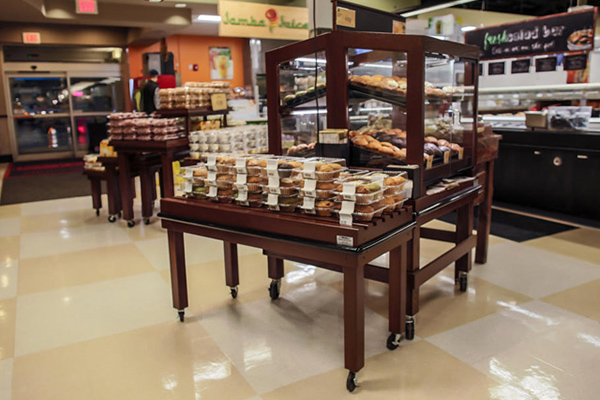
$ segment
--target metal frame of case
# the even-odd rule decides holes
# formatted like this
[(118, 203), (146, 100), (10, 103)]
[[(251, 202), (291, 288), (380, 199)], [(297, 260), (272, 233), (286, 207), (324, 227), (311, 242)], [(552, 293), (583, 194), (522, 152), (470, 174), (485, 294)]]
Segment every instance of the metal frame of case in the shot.
[(473, 68), (465, 72), (465, 85), (473, 86), (473, 114), (477, 116), (478, 65), (479, 49), (473, 46), (440, 40), (426, 36), (344, 31), (339, 30), (280, 48), (266, 53), (267, 96), (271, 105), (268, 109), (269, 127), (269, 152), (273, 154), (281, 154), (282, 148), (280, 106), (281, 102), (279, 86), (280, 78), (280, 64), (324, 50), (327, 64), (326, 79), (327, 127), (331, 129), (349, 129), (348, 97), (349, 91), (348, 79), (349, 70), (347, 53), (349, 48), (369, 49), (373, 51), (355, 56), (362, 62), (374, 62), (389, 58), (389, 52), (401, 52), (406, 54), (407, 62), (406, 129), (408, 133), (406, 164), (420, 166), (415, 174), (414, 198), (425, 195), (425, 186), (429, 183), (470, 170), (476, 165), (476, 141), (477, 119), (473, 117), (471, 130), (465, 130), (463, 136), (464, 158), (459, 161), (438, 165), (425, 169), (423, 158), (425, 114), (425, 57), (429, 52), (469, 60)]

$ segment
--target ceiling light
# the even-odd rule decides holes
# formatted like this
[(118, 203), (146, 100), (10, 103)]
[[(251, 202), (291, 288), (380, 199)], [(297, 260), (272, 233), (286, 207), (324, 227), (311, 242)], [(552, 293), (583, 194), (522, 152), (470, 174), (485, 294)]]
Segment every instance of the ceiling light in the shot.
[(411, 17), (422, 14), (443, 9), (459, 5), (470, 3), (477, 0), (456, 0), (449, 2), (431, 6), (422, 8), (418, 8), (414, 10), (405, 12), (400, 11), (400, 15), (403, 17)]
[(478, 28), (475, 26), (464, 26), (460, 29), (464, 32), (472, 31)]
[(159, 3), (163, 1), (164, 0), (147, 0), (148, 2), (153, 3)]
[(221, 16), (217, 15), (210, 15), (200, 14), (202, 15), (198, 15), (197, 20), (202, 22), (206, 22), (219, 23), (221, 20)]
[(175, 4), (175, 7), (178, 8), (185, 8), (186, 6), (186, 4), (182, 3), (179, 3)]

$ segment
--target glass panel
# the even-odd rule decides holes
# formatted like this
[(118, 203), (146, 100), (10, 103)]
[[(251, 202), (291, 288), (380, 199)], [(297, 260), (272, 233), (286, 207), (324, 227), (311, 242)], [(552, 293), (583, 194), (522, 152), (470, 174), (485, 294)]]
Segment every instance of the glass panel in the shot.
[(80, 116), (75, 118), (76, 136), (76, 150), (81, 150), (86, 151), (89, 153), (98, 153), (100, 141), (108, 137), (106, 124), (108, 119), (104, 116), (82, 117)]
[(18, 151), (21, 154), (67, 151), (72, 150), (72, 143), (70, 121), (68, 117), (59, 117), (55, 118), (17, 118), (14, 120)]
[(314, 146), (316, 142), (317, 122), (319, 129), (326, 129), (326, 65), (325, 52), (318, 52), (316, 60), (314, 55), (299, 58), (280, 65), (280, 89), (282, 125), (282, 142), (283, 154), (302, 156), (314, 155)]
[(91, 112), (114, 112), (123, 110), (123, 89), (121, 79), (117, 77), (111, 77), (107, 78), (71, 78), (70, 85), (74, 111)]
[(406, 109), (407, 79), (407, 55), (403, 52), (379, 51), (370, 51), (362, 49), (348, 49), (348, 59), (350, 72), (348, 98), (352, 145), (351, 163), (355, 166), (382, 167), (389, 164), (402, 164), (406, 162), (407, 142), (407, 114)]
[(68, 95), (66, 79), (61, 77), (35, 77), (29, 78), (14, 77), (9, 79), (13, 115), (69, 113)]

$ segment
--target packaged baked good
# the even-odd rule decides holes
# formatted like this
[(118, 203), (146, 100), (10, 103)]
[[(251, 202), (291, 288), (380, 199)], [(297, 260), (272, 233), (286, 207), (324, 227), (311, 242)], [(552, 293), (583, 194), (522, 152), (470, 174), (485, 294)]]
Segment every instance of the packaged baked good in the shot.
[(338, 178), (343, 170), (345, 169), (346, 162), (344, 159), (322, 158), (315, 158), (308, 158), (303, 164), (302, 174), (304, 178), (315, 179), (321, 181), (331, 181)]

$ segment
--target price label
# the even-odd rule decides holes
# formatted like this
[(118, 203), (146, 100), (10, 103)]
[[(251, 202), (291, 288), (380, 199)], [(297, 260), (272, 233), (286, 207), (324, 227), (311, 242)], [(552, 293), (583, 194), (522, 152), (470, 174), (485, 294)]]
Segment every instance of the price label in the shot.
[(450, 161), (450, 151), (445, 151), (443, 154), (443, 160), (444, 164), (448, 164)]
[(207, 158), (207, 168), (210, 170), (216, 170), (216, 155), (208, 155)]
[(184, 168), (183, 171), (184, 172), (183, 176), (186, 178), (191, 178), (193, 176), (193, 172), (191, 168)]
[(266, 168), (268, 177), (275, 177), (273, 176), (279, 177), (277, 168), (278, 166), (278, 160), (274, 159), (270, 160), (267, 160), (267, 166)]
[(337, 7), (336, 24), (340, 26), (343, 26), (351, 28), (356, 28), (356, 11), (340, 7)]
[(227, 97), (225, 93), (215, 93), (211, 95), (211, 102), (212, 110), (214, 111), (225, 110), (228, 108), (227, 101)]
[(208, 171), (207, 180), (210, 181), (216, 181), (217, 177), (217, 172), (215, 171)]
[(310, 197), (316, 197), (316, 185), (317, 181), (315, 180), (308, 179), (304, 181), (304, 187), (303, 192), (304, 190), (304, 195)]
[(340, 214), (340, 224), (343, 225), (348, 226), (352, 226), (352, 215), (342, 214)]
[(237, 174), (246, 174), (247, 170), (246, 169), (246, 165), (247, 159), (245, 158), (238, 158), (237, 157), (235, 166)]
[(338, 245), (347, 246), (351, 247), (354, 245), (352, 237), (343, 235), (337, 235), (336, 237), (336, 241)]
[(355, 193), (356, 191), (356, 186), (355, 184), (350, 182), (351, 183), (345, 183), (343, 184), (342, 197), (344, 200), (355, 201), (356, 199)]
[(315, 213), (315, 198), (309, 197), (304, 197), (303, 199), (303, 203), (301, 208), (305, 210), (312, 212), (310, 213)]
[(304, 163), (303, 170), (303, 174), (305, 178), (309, 178), (314, 179), (316, 178), (316, 174), (315, 172), (317, 163), (314, 161), (308, 161)]
[(209, 186), (209, 191), (207, 195), (209, 197), (216, 197), (218, 192), (218, 188), (215, 186), (211, 186), (210, 188)]
[(243, 202), (247, 201), (248, 197), (248, 192), (245, 190), (239, 190), (237, 200), (241, 202)]
[(458, 155), (459, 160), (462, 160), (464, 156), (464, 149), (462, 146), (459, 150)]
[(426, 169), (428, 169), (432, 167), (433, 163), (434, 156), (433, 155), (429, 155), (427, 158), (426, 163)]
[(184, 193), (191, 193), (192, 191), (192, 185), (191, 181), (187, 180), (184, 181), (183, 189)]
[(238, 173), (236, 176), (236, 185), (245, 185), (247, 182), (247, 175)]

